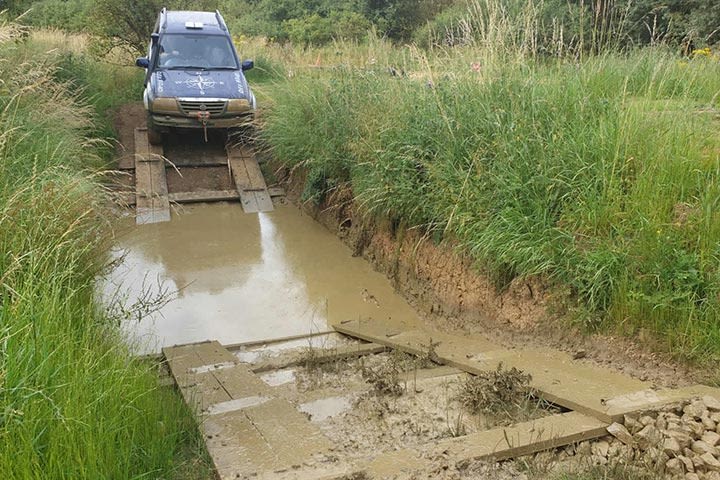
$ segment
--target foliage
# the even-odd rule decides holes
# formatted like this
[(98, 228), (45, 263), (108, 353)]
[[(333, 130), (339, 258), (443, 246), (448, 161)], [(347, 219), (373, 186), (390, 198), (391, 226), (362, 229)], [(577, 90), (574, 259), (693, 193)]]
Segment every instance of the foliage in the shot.
[(357, 40), (362, 39), (370, 28), (370, 22), (364, 17), (358, 13), (353, 12), (333, 13), (326, 17), (322, 17), (316, 13), (309, 16), (284, 21), (283, 26), (289, 40), (295, 44), (307, 46), (312, 45), (322, 45), (336, 39), (343, 40)]
[[(107, 202), (99, 178), (103, 142), (88, 135), (101, 130), (94, 123), (102, 120), (83, 97), (98, 92), (117, 102), (126, 100), (108, 92), (137, 77), (97, 67), (94, 71), (80, 72), (76, 61), (68, 62), (66, 48), (73, 43), (66, 36), (45, 34), (40, 42), (33, 36), (26, 42), (0, 42), (0, 182), (0, 452), (0, 477), (6, 479), (49, 478), (169, 478), (181, 471), (197, 469), (179, 458), (185, 447), (191, 444), (195, 458), (200, 449), (193, 419), (176, 393), (158, 386), (155, 366), (131, 358), (119, 335), (117, 320), (109, 316), (95, 297), (95, 277), (103, 270), (109, 237)], [(101, 77), (84, 92), (59, 79), (76, 78), (77, 83), (92, 77)], [(65, 71), (58, 70), (61, 60)]]
[(717, 111), (720, 92), (720, 61), (713, 55), (679, 61), (675, 53), (663, 48), (593, 56), (580, 60), (573, 55), (548, 58), (533, 41), (532, 19), (514, 22), (499, 12), (474, 43), (464, 48), (434, 51), (429, 58), (414, 49), (396, 49), (376, 41), (355, 55), (360, 62), (321, 71), (309, 70), (277, 84), (267, 96), (273, 100), (262, 134), (282, 161), (306, 166), (309, 179), (324, 179), (314, 189), (350, 183), (360, 207), (369, 214), (393, 218), (459, 244), (484, 268), (499, 277), (542, 275), (558, 286), (567, 286), (581, 308), (574, 314), (586, 324), (660, 340), (666, 349), (687, 357), (706, 360), (720, 356), (720, 209), (720, 167)]

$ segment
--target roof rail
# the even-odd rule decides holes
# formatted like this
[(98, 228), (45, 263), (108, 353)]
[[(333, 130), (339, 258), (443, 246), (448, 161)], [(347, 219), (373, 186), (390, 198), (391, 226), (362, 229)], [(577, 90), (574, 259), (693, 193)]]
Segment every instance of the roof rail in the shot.
[(163, 30), (167, 29), (167, 11), (166, 7), (163, 7), (160, 12), (161, 18), (161, 27)]
[(227, 28), (223, 18), (220, 13), (219, 10), (216, 10), (215, 13), (216, 18), (218, 22), (219, 27), (226, 32)]

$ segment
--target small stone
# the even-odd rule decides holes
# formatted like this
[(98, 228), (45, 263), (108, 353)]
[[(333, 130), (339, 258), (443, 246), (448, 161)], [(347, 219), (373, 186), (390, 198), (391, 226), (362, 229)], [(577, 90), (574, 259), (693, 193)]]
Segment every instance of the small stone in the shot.
[(708, 409), (703, 401), (696, 400), (691, 403), (684, 408), (683, 411), (686, 415), (690, 416), (696, 419), (699, 419), (707, 415)]
[(716, 428), (716, 422), (715, 422), (708, 416), (704, 416), (706, 417), (701, 418), (701, 423), (703, 426), (705, 430), (709, 430), (714, 431)]
[(694, 472), (694, 465), (691, 459), (683, 455), (679, 455), (677, 458), (679, 459), (684, 466), (685, 470), (688, 472)]
[(673, 457), (679, 455), (681, 451), (681, 447), (676, 439), (671, 437), (667, 437), (663, 442), (663, 450), (668, 456)]
[(691, 436), (687, 433), (683, 431), (679, 430), (672, 429), (667, 431), (666, 434), (669, 438), (675, 439), (682, 448), (686, 448), (690, 446), (693, 440)]
[(706, 453), (701, 455), (702, 460), (704, 461), (706, 470), (709, 471), (720, 472), (720, 461), (714, 456), (709, 453)]
[(639, 422), (635, 418), (631, 416), (625, 415), (624, 418), (624, 425), (629, 432), (633, 435), (638, 432), (643, 428), (643, 425)]
[[(636, 445), (636, 441), (625, 426), (615, 422), (607, 427), (607, 430), (612, 436), (616, 438), (624, 444), (633, 447)], [(626, 417), (626, 423), (628, 418)]]
[(684, 471), (682, 463), (676, 458), (672, 458), (665, 463), (665, 468), (668, 473), (672, 475), (683, 475)]
[(587, 356), (587, 352), (585, 350), (581, 349), (578, 349), (573, 355), (573, 359), (581, 359), (586, 357)]
[(600, 457), (607, 458), (608, 456), (610, 446), (608, 442), (602, 440), (592, 444), (591, 449), (593, 454)]
[(700, 480), (700, 478), (697, 474), (693, 473), (686, 473), (684, 478), (686, 479), (684, 480)]
[(706, 431), (701, 438), (702, 441), (710, 445), (711, 446), (717, 446), (720, 442), (720, 434), (717, 433), (713, 431)]
[(576, 453), (579, 455), (587, 456), (591, 454), (591, 447), (589, 442), (588, 441), (584, 441), (577, 444), (576, 449)]
[(652, 425), (646, 425), (641, 431), (634, 435), (634, 437), (638, 444), (641, 450), (646, 450), (651, 447), (659, 445), (663, 438), (663, 435)]
[(641, 416), (638, 422), (644, 426), (653, 425), (655, 424), (655, 420), (653, 417), (649, 416)]
[(715, 471), (710, 471), (705, 474), (705, 476), (700, 480), (720, 480), (720, 473)]
[(692, 451), (699, 455), (702, 455), (706, 453), (716, 456), (720, 455), (717, 448), (714, 447), (703, 441), (699, 440), (700, 441), (694, 441), (691, 446)]
[(720, 423), (720, 412), (715, 412), (710, 414), (710, 417), (714, 422), (719, 423)]
[(705, 407), (709, 410), (716, 412), (720, 412), (720, 399), (716, 398), (712, 396), (707, 395), (702, 397), (702, 401)]
[(693, 464), (696, 470), (700, 470), (704, 469), (705, 465), (705, 463), (701, 457), (702, 456), (695, 456), (691, 457)]
[(690, 429), (691, 433), (691, 436), (695, 439), (699, 439), (702, 435), (704, 433), (705, 429), (702, 423), (693, 421), (689, 422), (685, 425)]
[(662, 431), (667, 429), (668, 428), (668, 424), (667, 420), (663, 417), (659, 415), (655, 422), (655, 426), (657, 429)]

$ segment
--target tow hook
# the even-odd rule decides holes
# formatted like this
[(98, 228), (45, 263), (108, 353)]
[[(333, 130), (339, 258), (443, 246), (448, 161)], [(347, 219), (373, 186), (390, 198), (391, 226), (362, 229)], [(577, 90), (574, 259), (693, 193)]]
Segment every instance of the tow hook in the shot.
[(206, 111), (199, 111), (197, 114), (198, 120), (202, 125), (203, 127), (204, 139), (206, 143), (208, 142), (207, 127), (208, 122), (210, 118), (210, 112)]

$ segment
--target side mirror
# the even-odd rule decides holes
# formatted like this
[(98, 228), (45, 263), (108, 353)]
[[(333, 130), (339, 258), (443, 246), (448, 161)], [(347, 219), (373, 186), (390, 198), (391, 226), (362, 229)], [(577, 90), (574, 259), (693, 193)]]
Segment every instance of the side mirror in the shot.
[(139, 57), (141, 58), (137, 58), (135, 63), (137, 67), (145, 68), (145, 69), (149, 68), (149, 59), (146, 57)]
[(243, 60), (241, 67), (242, 71), (246, 71), (251, 69), (254, 67), (254, 63), (253, 60), (245, 60), (244, 62)]

